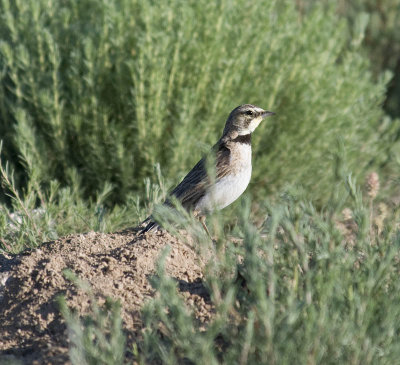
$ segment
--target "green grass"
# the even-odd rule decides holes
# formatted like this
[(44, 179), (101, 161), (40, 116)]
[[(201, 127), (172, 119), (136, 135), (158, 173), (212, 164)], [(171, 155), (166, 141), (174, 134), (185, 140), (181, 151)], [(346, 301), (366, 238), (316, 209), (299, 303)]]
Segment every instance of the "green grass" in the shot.
[[(318, 213), (311, 204), (287, 193), (279, 203), (263, 202), (260, 210), (266, 219), (259, 229), (252, 224), (251, 205), (245, 199), (242, 204), (239, 224), (233, 230), (234, 237), (244, 239), (242, 244), (222, 233), (216, 245), (208, 246), (214, 253), (209, 263), (205, 282), (215, 306), (215, 315), (205, 331), (201, 331), (177, 292), (176, 283), (165, 275), (162, 262), (152, 284), (161, 294), (144, 308), (144, 316), (147, 327), (144, 343), (144, 359), (149, 363), (158, 360), (164, 363), (223, 364), (294, 364), (383, 364), (396, 362), (400, 352), (399, 332), (400, 327), (396, 319), (400, 313), (398, 290), (399, 255), (398, 211), (388, 215), (378, 235), (378, 213), (371, 222), (371, 200), (366, 196), (363, 200), (361, 192), (352, 179), (346, 181), (347, 199), (337, 203), (337, 207), (348, 207), (352, 212), (352, 218), (346, 218), (352, 228), (346, 232), (338, 228), (344, 217), (338, 212)], [(204, 239), (199, 239), (196, 244), (204, 246)], [(237, 282), (238, 272), (243, 279)]]
[(134, 226), (144, 219), (153, 208), (154, 203), (159, 202), (166, 197), (166, 187), (158, 165), (154, 169), (154, 175), (157, 179), (153, 185), (148, 178), (143, 183), (145, 190), (141, 197), (132, 194), (127, 197), (125, 204), (111, 207), (106, 204), (107, 198), (112, 190), (110, 184), (105, 183), (104, 187), (93, 198), (85, 199), (82, 189), (81, 177), (74, 171), (69, 177), (71, 184), (63, 188), (57, 180), (50, 181), (48, 189), (42, 189), (40, 181), (37, 177), (37, 167), (33, 161), (26, 162), (29, 179), (26, 187), (23, 191), (19, 191), (15, 182), (14, 175), (8, 164), (0, 165), (0, 179), (5, 192), (10, 200), (10, 205), (0, 205), (0, 251), (16, 254), (25, 249), (38, 247), (43, 242), (56, 239), (67, 234), (91, 231), (104, 232), (110, 232), (125, 228)]

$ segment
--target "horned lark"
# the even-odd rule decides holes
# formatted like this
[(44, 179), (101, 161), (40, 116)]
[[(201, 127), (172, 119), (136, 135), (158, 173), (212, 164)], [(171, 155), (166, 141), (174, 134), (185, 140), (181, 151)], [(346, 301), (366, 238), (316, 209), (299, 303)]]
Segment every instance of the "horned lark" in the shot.
[[(215, 178), (211, 179), (207, 173), (206, 160), (207, 156), (202, 158), (185, 177), (179, 185), (174, 188), (170, 194), (178, 200), (186, 210), (193, 211), (195, 215), (199, 217), (208, 234), (208, 230), (204, 222), (206, 215), (216, 209), (223, 209), (238, 199), (248, 186), (252, 174), (251, 147), (251, 135), (264, 118), (275, 114), (250, 104), (245, 104), (234, 109), (230, 114), (226, 122), (222, 136), (211, 150), (215, 160)], [(147, 223), (140, 233), (151, 231), (159, 227), (158, 223), (151, 216), (142, 223)], [(171, 205), (168, 199), (164, 204)]]

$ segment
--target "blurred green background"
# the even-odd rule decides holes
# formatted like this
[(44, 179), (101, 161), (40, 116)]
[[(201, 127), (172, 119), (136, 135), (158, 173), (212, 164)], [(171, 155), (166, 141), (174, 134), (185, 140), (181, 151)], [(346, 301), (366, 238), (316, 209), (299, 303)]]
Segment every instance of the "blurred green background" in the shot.
[[(136, 202), (134, 207), (142, 207), (151, 200), (149, 186), (159, 183), (162, 175), (166, 190), (181, 179), (206, 150), (220, 137), (228, 113), (239, 104), (252, 103), (276, 112), (276, 116), (258, 129), (254, 139), (254, 173), (249, 191), (259, 200), (289, 186), (300, 186), (308, 198), (321, 207), (329, 201), (333, 186), (344, 173), (342, 163), (359, 180), (372, 170), (382, 175), (387, 194), (396, 195), (399, 149), (400, 85), (399, 0), (380, 2), (366, 0), (318, 1), (222, 1), (79, 0), (0, 0), (0, 138), (3, 142), (1, 160), (4, 166), (7, 161), (14, 193), (3, 177), (2, 201), (4, 210), (15, 204), (15, 192), (19, 192), (22, 203), (32, 193), (27, 210), (50, 204), (59, 212), (70, 204), (83, 206), (98, 202), (95, 209), (124, 209)], [(65, 199), (72, 196), (74, 201), (65, 204)], [(132, 224), (143, 213), (131, 218)], [(160, 166), (159, 174), (155, 173), (156, 163)]]

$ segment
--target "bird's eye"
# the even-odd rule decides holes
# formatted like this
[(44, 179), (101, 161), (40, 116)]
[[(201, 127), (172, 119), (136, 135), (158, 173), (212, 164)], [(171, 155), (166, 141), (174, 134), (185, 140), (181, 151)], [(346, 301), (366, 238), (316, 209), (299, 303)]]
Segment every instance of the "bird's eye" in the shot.
[(247, 115), (252, 116), (253, 115), (253, 111), (251, 110), (249, 110), (244, 113)]

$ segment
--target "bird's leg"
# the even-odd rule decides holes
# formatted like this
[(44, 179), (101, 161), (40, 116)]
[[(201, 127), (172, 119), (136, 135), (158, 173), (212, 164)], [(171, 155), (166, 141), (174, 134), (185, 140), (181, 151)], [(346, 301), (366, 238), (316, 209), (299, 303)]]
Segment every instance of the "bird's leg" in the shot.
[(210, 233), (205, 223), (206, 219), (206, 216), (202, 215), (204, 216), (200, 216), (199, 219), (203, 227), (210, 238), (212, 240), (211, 234)]

